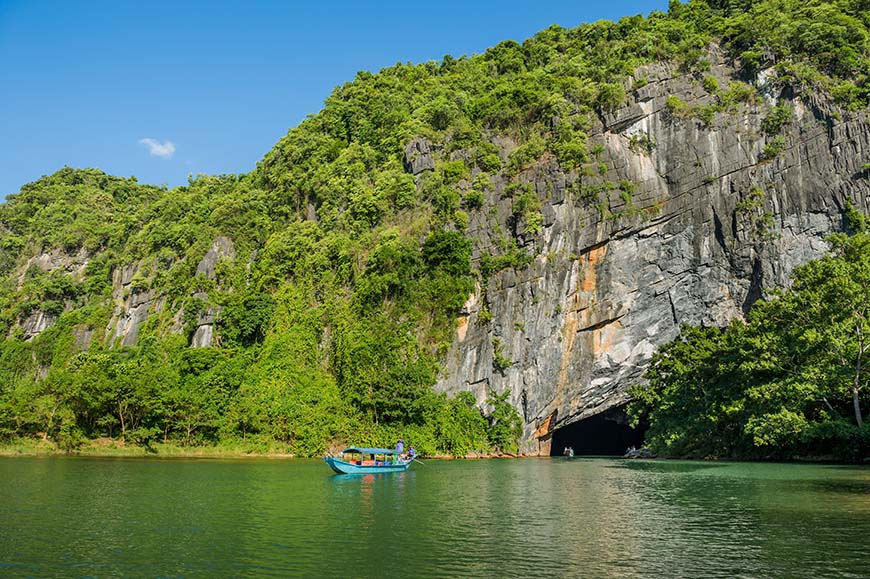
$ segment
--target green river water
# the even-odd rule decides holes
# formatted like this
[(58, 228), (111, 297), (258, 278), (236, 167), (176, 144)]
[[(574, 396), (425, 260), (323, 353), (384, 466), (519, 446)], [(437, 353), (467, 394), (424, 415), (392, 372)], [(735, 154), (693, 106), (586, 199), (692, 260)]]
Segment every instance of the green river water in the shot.
[(319, 460), (190, 460), (58, 458), (0, 458), (0, 578), (313, 577), (362, 578), (571, 577), (870, 577), (870, 469), (863, 467), (781, 464), (705, 463), (603, 459), (536, 459), (424, 462), (403, 473), (356, 477), (335, 475)]

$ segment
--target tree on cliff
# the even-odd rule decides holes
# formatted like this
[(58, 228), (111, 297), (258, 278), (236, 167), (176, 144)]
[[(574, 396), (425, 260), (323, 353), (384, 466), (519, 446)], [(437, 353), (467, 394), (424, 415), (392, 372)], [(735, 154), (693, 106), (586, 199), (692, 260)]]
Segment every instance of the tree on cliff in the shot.
[(791, 363), (797, 366), (812, 366), (815, 370), (813, 375), (821, 394), (834, 399), (850, 398), (855, 422), (858, 427), (862, 427), (861, 393), (868, 380), (867, 359), (870, 352), (870, 237), (863, 233), (848, 237), (837, 233), (830, 238), (833, 248), (833, 254), (798, 269), (794, 276), (794, 286), (777, 300), (762, 305), (758, 321), (766, 324), (770, 336), (768, 344), (778, 343), (779, 347), (766, 349), (773, 359), (784, 365)]
[(830, 235), (831, 254), (794, 270), (792, 287), (754, 305), (746, 323), (736, 322), (724, 330), (713, 328), (685, 328), (681, 337), (661, 349), (654, 357), (647, 375), (649, 384), (633, 388), (632, 414), (649, 413), (651, 442), (661, 453), (696, 456), (789, 456), (797, 453), (828, 454), (855, 457), (870, 450), (870, 429), (863, 423), (862, 404), (867, 404), (868, 360), (870, 353), (870, 240), (863, 217), (850, 209), (846, 214), (853, 234)]

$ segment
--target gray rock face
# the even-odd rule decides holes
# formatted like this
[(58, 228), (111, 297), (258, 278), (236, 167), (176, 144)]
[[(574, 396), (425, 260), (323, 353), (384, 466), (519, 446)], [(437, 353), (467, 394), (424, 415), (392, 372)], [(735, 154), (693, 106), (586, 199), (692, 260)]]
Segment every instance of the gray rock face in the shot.
[(83, 278), (85, 269), (89, 263), (91, 255), (88, 251), (83, 248), (78, 251), (75, 255), (69, 255), (60, 249), (56, 248), (48, 252), (44, 252), (29, 259), (21, 269), (21, 274), (18, 280), (19, 287), (24, 283), (24, 275), (31, 266), (36, 266), (46, 272), (51, 272), (60, 269), (71, 275), (79, 281)]
[(191, 347), (198, 348), (211, 346), (214, 338), (214, 324), (204, 324), (199, 326), (198, 326), (191, 340)]
[[(222, 308), (215, 306), (207, 306), (205, 310), (198, 316), (196, 329), (191, 339), (191, 347), (208, 347), (212, 345), (215, 337), (215, 325), (218, 315)], [(203, 292), (194, 293), (195, 298), (207, 303), (208, 299), (207, 293)]]
[(139, 326), (146, 320), (153, 295), (152, 290), (142, 291), (133, 287), (133, 281), (140, 269), (140, 263), (134, 263), (123, 267), (117, 268), (112, 272), (112, 297), (114, 305), (113, 313), (106, 328), (106, 334), (109, 338), (109, 345), (131, 346), (137, 344)]
[[(141, 325), (146, 322), (150, 314), (161, 312), (166, 305), (166, 297), (143, 287), (148, 268), (137, 262), (114, 270), (112, 275), (113, 289), (112, 293), (115, 309), (106, 329), (110, 345), (132, 346), (138, 343), (138, 336)], [(223, 259), (234, 259), (236, 254), (232, 240), (226, 237), (217, 237), (197, 266), (196, 273), (214, 281), (217, 264)], [(193, 347), (203, 347), (212, 346), (214, 339), (214, 325), (221, 308), (214, 306), (208, 306), (198, 319), (192, 342)], [(182, 332), (181, 312), (177, 312), (170, 331), (174, 333)], [(209, 295), (202, 293), (195, 296), (207, 302)]]
[(431, 152), (431, 147), (429, 141), (421, 136), (410, 141), (405, 149), (403, 161), (406, 172), (416, 175), (428, 169), (434, 169), (435, 165)]
[[(30, 258), (20, 269), (20, 273), (17, 280), (17, 284), (19, 289), (24, 285), (26, 273), (30, 267), (35, 266), (46, 272), (52, 272), (58, 270), (62, 270), (79, 282), (83, 279), (84, 273), (91, 256), (89, 252), (83, 248), (78, 251), (76, 255), (70, 255), (56, 248), (48, 252), (41, 253)], [(54, 324), (59, 319), (57, 315), (38, 310), (19, 320), (19, 324), (23, 332), (24, 339), (29, 341)], [(66, 309), (69, 309), (70, 304), (66, 303)]]
[(137, 344), (139, 328), (148, 318), (154, 297), (154, 291), (149, 289), (142, 291), (133, 289), (129, 291), (129, 296), (121, 301), (116, 301), (116, 307), (115, 312), (107, 330), (114, 327), (114, 332), (110, 343), (115, 344), (119, 342), (121, 346), (132, 346)]
[(34, 338), (46, 329), (52, 326), (57, 320), (57, 316), (45, 312), (41, 310), (37, 310), (29, 315), (21, 324), (24, 339), (28, 341)]
[(236, 254), (233, 242), (229, 238), (222, 236), (218, 236), (214, 241), (205, 255), (198, 265), (196, 271), (197, 275), (204, 275), (207, 279), (211, 280), (215, 279), (215, 269), (218, 263), (222, 259), (234, 260)]
[[(203, 274), (209, 280), (215, 280), (215, 268), (221, 259), (235, 260), (236, 252), (232, 240), (226, 237), (220, 236), (215, 239), (212, 245), (197, 267), (197, 275)], [(215, 332), (215, 322), (222, 308), (210, 305), (199, 317), (196, 329), (191, 339), (191, 347), (208, 347), (214, 344)], [(207, 294), (194, 296), (207, 302), (208, 298)]]
[[(842, 210), (847, 200), (863, 211), (870, 211), (870, 181), (860, 168), (870, 157), (870, 122), (865, 114), (848, 114), (813, 94), (797, 95), (777, 89), (771, 71), (760, 75), (759, 90), (763, 98), (739, 105), (734, 111), (716, 113), (709, 125), (690, 115), (675, 116), (666, 109), (667, 96), (676, 95), (690, 106), (714, 102), (695, 78), (658, 64), (637, 72), (649, 83), (633, 93), (626, 106), (600, 119), (590, 132), (591, 171), (564, 172), (555, 160), (545, 157), (519, 176), (540, 199), (544, 226), (538, 234), (526, 235), (517, 219), (511, 220), (511, 198), (502, 198), (507, 181), (498, 177), (484, 207), (470, 215), (469, 235), (477, 240), (473, 256), (497, 252), (492, 220), (497, 220), (502, 231), (512, 228), (519, 243), (536, 256), (528, 269), (499, 271), (466, 304), (436, 389), (450, 393), (470, 389), (484, 405), (488, 389), (509, 393), (525, 422), (522, 451), (549, 455), (551, 435), (557, 428), (627, 402), (626, 388), (641, 380), (654, 350), (678, 336), (680, 324), (723, 325), (740, 316), (770, 288), (788, 286), (791, 269), (825, 253), (824, 236), (842, 229)], [(762, 152), (769, 139), (761, 130), (761, 123), (777, 99), (793, 106), (796, 118), (783, 130), (785, 145), (775, 157), (764, 160)], [(713, 49), (711, 72), (724, 87), (737, 78), (737, 71)], [(513, 364), (499, 372), (492, 368), (496, 350)]]

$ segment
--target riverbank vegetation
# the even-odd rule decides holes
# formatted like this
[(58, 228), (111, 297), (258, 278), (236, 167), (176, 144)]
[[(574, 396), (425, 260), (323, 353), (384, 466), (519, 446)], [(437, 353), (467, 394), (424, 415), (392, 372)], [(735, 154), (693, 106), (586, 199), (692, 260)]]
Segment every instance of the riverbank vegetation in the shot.
[[(535, 243), (519, 244), (520, 228), (496, 223), (490, 240), (472, 237), (470, 221), (486, 222), (498, 195), (512, 198), (513, 220), (531, 240), (541, 232), (541, 209), (519, 176), (542, 159), (554, 159), (566, 171), (603, 171), (594, 151), (587, 150), (587, 132), (593, 119), (623, 104), (627, 92), (646, 80), (631, 78), (638, 66), (662, 60), (703, 75), (710, 43), (716, 41), (740, 59), (748, 79), (761, 68), (775, 68), (780, 82), (828, 93), (845, 110), (866, 107), (870, 91), (866, 0), (672, 1), (669, 11), (564, 29), (554, 25), (522, 43), (506, 41), (478, 55), (417, 64), (398, 64), (374, 74), (365, 72), (335, 90), (321, 111), (289, 131), (249, 175), (195, 176), (182, 188), (153, 187), (91, 169), (64, 169), (25, 186), (0, 206), (0, 441), (28, 437), (74, 450), (97, 438), (191, 446), (242, 446), (253, 451), (316, 455), (341, 442), (391, 446), (400, 435), (426, 455), (515, 450), (523, 425), (509, 392), (445, 395), (432, 392), (462, 307), (475, 288), (501, 269), (528, 267)], [(415, 138), (431, 144), (431, 166), (413, 175), (404, 149)], [(773, 421), (752, 423), (759, 437), (775, 446), (786, 440), (769, 434)], [(197, 331), (206, 324), (214, 331), (208, 347), (192, 347)], [(218, 239), (232, 244), (209, 264), (198, 267)], [(830, 394), (828, 400), (835, 411), (840, 400)], [(495, 178), (507, 186), (493, 192)]]
[(642, 415), (649, 419), (648, 444), (662, 456), (781, 459), (804, 457), (857, 460), (870, 456), (870, 426), (864, 418), (870, 402), (868, 359), (870, 355), (870, 236), (866, 217), (851, 209), (847, 213), (851, 235), (837, 234), (830, 237), (830, 255), (793, 270), (793, 286), (755, 304), (745, 321), (735, 321), (726, 328), (683, 327), (682, 336), (659, 350), (647, 372), (648, 383), (631, 389), (634, 399), (629, 408), (636, 421)]

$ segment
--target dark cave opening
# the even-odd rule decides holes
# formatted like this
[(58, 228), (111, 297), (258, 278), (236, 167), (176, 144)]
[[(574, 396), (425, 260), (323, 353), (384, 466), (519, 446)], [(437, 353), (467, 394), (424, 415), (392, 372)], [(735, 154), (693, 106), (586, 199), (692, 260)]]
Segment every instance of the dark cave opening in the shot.
[(628, 418), (623, 407), (617, 407), (567, 425), (556, 430), (553, 434), (550, 456), (561, 456), (566, 447), (572, 447), (575, 455), (600, 456), (622, 456), (628, 447), (634, 446), (639, 449), (643, 445), (646, 426), (643, 422), (633, 429), (628, 423)]

